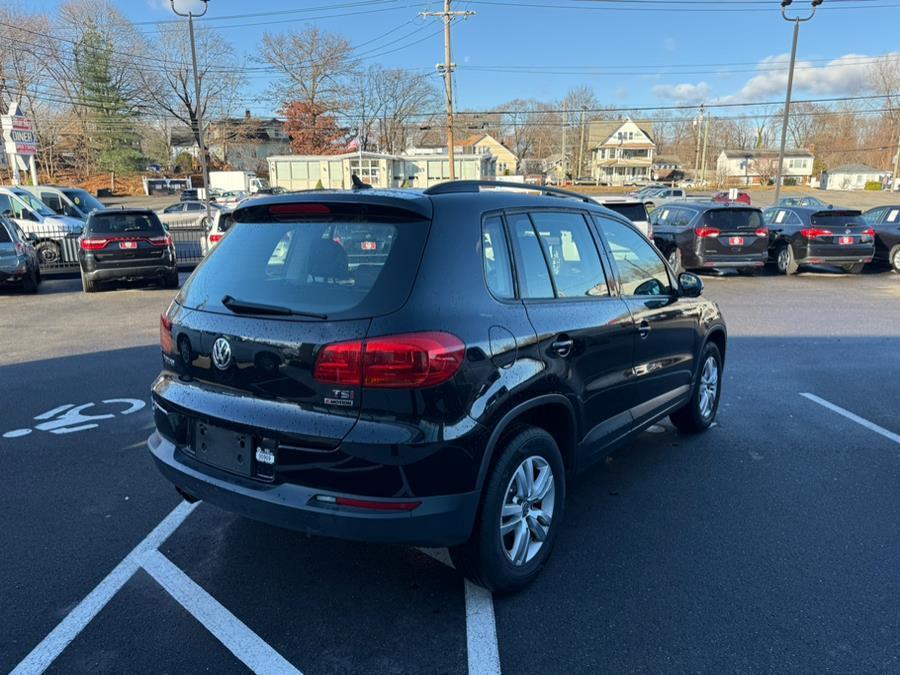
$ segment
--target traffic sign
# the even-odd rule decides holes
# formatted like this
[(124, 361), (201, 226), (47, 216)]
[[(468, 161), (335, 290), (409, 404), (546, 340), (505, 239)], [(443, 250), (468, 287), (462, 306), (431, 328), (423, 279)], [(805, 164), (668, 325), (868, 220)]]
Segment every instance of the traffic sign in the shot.
[(6, 152), (11, 155), (33, 156), (37, 154), (37, 139), (34, 129), (33, 120), (22, 113), (17, 102), (13, 102), (10, 106), (8, 114), (0, 117), (0, 125), (2, 129)]

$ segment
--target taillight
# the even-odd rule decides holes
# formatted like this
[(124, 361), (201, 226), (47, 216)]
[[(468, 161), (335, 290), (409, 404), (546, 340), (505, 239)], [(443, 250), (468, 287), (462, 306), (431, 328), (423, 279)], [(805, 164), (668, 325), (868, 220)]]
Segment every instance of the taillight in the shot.
[(865, 237), (870, 237), (874, 238), (875, 234), (874, 228), (868, 228), (862, 232), (862, 236)]
[(720, 233), (719, 229), (711, 227), (700, 227), (695, 230), (696, 235), (701, 238), (718, 237)]
[(168, 247), (173, 244), (173, 240), (171, 234), (165, 234), (167, 235), (152, 237), (148, 239), (148, 240), (151, 245), (158, 247)]
[(768, 237), (769, 233), (768, 229), (764, 227), (763, 227), (756, 229), (755, 234), (756, 236), (761, 237)]
[(221, 234), (211, 234), (210, 233), (209, 238), (210, 243), (216, 243), (220, 241), (223, 237), (225, 235)]
[(110, 240), (107, 239), (81, 238), (81, 248), (86, 251), (90, 251), (103, 250), (108, 244)]
[(15, 246), (15, 250), (17, 255), (25, 255), (26, 251), (25, 247), (24, 245), (20, 243), (16, 243)]
[(322, 383), (379, 388), (411, 388), (436, 386), (449, 380), (457, 373), (463, 362), (465, 353), (465, 345), (455, 336), (440, 332), (421, 333), (373, 338), (360, 342), (340, 343), (326, 346), (319, 354), (314, 371), (315, 378)]
[(821, 228), (807, 228), (800, 230), (800, 235), (808, 239), (833, 236), (833, 233), (829, 230)]
[(159, 330), (160, 334), (160, 344), (162, 352), (168, 354), (175, 354), (175, 347), (172, 332), (172, 323), (163, 313), (160, 317), (160, 326)]

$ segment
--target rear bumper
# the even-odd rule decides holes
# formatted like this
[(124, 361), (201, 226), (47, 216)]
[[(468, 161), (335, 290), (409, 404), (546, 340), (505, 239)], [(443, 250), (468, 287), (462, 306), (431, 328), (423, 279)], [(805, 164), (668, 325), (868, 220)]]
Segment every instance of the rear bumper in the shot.
[(848, 264), (867, 263), (871, 262), (873, 258), (873, 252), (866, 255), (841, 255), (843, 256), (829, 255), (824, 256), (816, 255), (810, 255), (804, 258), (797, 260), (797, 264), (804, 265), (820, 264), (831, 265), (839, 265)]
[(176, 261), (169, 259), (161, 259), (128, 266), (102, 267), (93, 266), (85, 271), (85, 276), (92, 281), (100, 281), (114, 279), (137, 278), (157, 278), (166, 274), (170, 274), (177, 270)]
[(190, 495), (242, 516), (270, 524), (311, 534), (360, 541), (432, 546), (449, 546), (462, 543), (470, 537), (479, 500), (479, 492), (429, 497), (417, 497), (411, 501), (421, 502), (420, 506), (409, 512), (384, 512), (337, 506), (319, 502), (316, 496), (348, 497), (372, 501), (404, 501), (398, 499), (386, 500), (362, 496), (341, 494), (294, 484), (269, 484), (232, 475), (196, 461), (155, 432), (148, 440), (148, 447), (159, 471), (174, 485)]
[(690, 261), (685, 261), (685, 267), (690, 268), (730, 268), (761, 267), (765, 265), (767, 253), (755, 253), (744, 255), (719, 255), (703, 254), (694, 256), (694, 260)]

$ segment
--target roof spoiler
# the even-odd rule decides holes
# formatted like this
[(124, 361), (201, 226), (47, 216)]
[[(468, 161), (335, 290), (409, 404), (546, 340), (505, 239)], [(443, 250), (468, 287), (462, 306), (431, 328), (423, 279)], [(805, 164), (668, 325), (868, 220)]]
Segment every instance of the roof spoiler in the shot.
[(483, 188), (498, 190), (516, 190), (528, 192), (536, 192), (546, 196), (576, 199), (588, 203), (596, 203), (590, 197), (562, 189), (544, 186), (499, 181), (477, 180), (461, 180), (440, 183), (424, 190), (423, 194), (431, 196), (437, 195), (481, 192)]

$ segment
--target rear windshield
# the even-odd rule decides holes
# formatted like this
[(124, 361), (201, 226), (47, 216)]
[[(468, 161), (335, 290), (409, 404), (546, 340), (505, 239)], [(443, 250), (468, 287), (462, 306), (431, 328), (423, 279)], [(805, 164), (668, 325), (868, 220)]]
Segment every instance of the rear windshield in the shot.
[(427, 235), (428, 223), (420, 220), (340, 218), (319, 221), (283, 222), (232, 222), (225, 237), (182, 289), (179, 302), (186, 307), (229, 313), (222, 301), (227, 296), (243, 304), (262, 304), (296, 312), (299, 320), (309, 320), (303, 313), (343, 319), (370, 317), (394, 311), (404, 303), (411, 289)]
[(837, 227), (838, 226), (847, 224), (860, 225), (865, 224), (860, 211), (854, 210), (828, 210), (815, 213), (811, 218), (812, 225), (824, 225)]
[(635, 204), (625, 203), (607, 203), (603, 205), (634, 222), (647, 221), (647, 216), (646, 209), (643, 204), (639, 203)]
[(705, 221), (708, 226), (718, 228), (730, 228), (734, 227), (752, 229), (763, 227), (763, 217), (760, 211), (749, 209), (715, 209), (707, 212), (705, 217)]
[(88, 228), (91, 234), (104, 234), (119, 235), (123, 234), (134, 235), (146, 234), (153, 235), (164, 234), (164, 229), (157, 216), (152, 213), (124, 213), (110, 212), (112, 213), (94, 214), (90, 217)]

